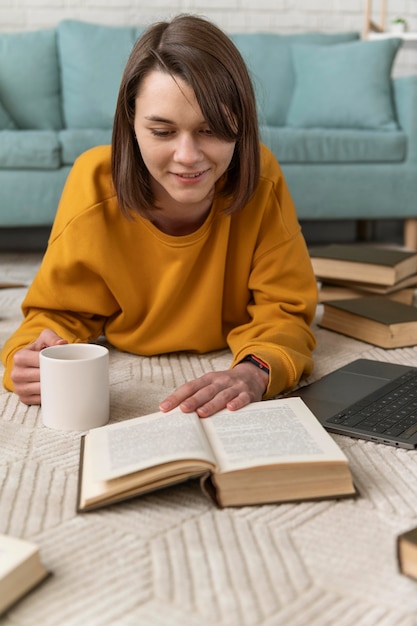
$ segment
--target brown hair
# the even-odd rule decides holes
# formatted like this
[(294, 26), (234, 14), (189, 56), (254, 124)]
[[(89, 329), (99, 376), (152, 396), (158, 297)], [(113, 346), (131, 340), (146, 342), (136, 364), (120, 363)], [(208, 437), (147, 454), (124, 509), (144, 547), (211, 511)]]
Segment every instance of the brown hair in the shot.
[(134, 133), (135, 101), (144, 78), (155, 69), (164, 71), (185, 81), (193, 90), (204, 117), (215, 134), (224, 140), (236, 142), (235, 150), (220, 192), (229, 198), (227, 212), (231, 213), (243, 207), (254, 191), (259, 179), (260, 165), (259, 137), (254, 90), (245, 64), (239, 52), (231, 40), (218, 28), (207, 20), (191, 15), (179, 15), (170, 22), (161, 22), (149, 27), (136, 43), (130, 55), (121, 81), (115, 114), (112, 141), (112, 177), (121, 210), (126, 217), (135, 213), (146, 214), (155, 207), (149, 173), (143, 161)]

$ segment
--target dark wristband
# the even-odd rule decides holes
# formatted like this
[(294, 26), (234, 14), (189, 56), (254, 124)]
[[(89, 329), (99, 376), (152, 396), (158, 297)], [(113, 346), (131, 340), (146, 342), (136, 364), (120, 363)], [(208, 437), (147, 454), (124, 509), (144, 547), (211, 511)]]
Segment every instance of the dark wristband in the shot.
[(240, 362), (250, 362), (257, 366), (257, 367), (263, 371), (264, 371), (269, 374), (270, 370), (268, 366), (260, 359), (254, 355), (248, 355)]

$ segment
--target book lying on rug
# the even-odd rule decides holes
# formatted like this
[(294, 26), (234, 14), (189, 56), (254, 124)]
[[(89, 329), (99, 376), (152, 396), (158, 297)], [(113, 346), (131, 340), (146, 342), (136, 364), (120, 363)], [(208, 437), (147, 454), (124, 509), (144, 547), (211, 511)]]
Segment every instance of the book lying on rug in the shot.
[(177, 409), (167, 413), (156, 413), (90, 430), (81, 440), (79, 480), (77, 511), (87, 511), (187, 480), (199, 477), (203, 491), (221, 507), (355, 495), (355, 490), (346, 456), (299, 397), (253, 403), (237, 411), (224, 410), (206, 419), (200, 419), (196, 413), (186, 414)]
[[(323, 283), (319, 285), (319, 302), (322, 303), (331, 300), (341, 300), (365, 297), (372, 295), (378, 295), (365, 289), (357, 288), (353, 286), (345, 286), (323, 282)], [(413, 304), (415, 296), (415, 288), (410, 287), (396, 290), (394, 290), (386, 294), (386, 297), (409, 305)]]
[(377, 246), (369, 244), (329, 244), (324, 246), (310, 248), (310, 255), (314, 273), (318, 279), (334, 279), (353, 280), (359, 282), (373, 283), (383, 285), (393, 285), (404, 278), (417, 273), (417, 252), (383, 246)]
[(25, 287), (26, 285), (22, 283), (16, 282), (4, 281), (0, 281), (0, 289), (8, 288), (12, 288)]
[(401, 573), (414, 579), (417, 580), (417, 527), (399, 535), (397, 539), (397, 552), (399, 568)]
[(0, 614), (2, 614), (47, 577), (49, 573), (42, 564), (40, 557), (40, 551), (38, 546), (31, 542), (6, 535), (0, 535)]
[(323, 313), (319, 325), (324, 328), (358, 339), (383, 348), (388, 349), (417, 345), (417, 308), (382, 296), (368, 296), (368, 297), (343, 300), (334, 300), (323, 303)]

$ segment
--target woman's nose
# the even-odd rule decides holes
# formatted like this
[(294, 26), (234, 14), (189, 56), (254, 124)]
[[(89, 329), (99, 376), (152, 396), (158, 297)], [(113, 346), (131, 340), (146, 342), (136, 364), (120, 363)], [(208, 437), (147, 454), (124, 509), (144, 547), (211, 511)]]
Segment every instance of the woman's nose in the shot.
[(188, 134), (183, 135), (178, 137), (178, 140), (175, 149), (174, 160), (178, 162), (185, 163), (193, 163), (201, 159), (201, 147), (200, 149), (198, 138)]

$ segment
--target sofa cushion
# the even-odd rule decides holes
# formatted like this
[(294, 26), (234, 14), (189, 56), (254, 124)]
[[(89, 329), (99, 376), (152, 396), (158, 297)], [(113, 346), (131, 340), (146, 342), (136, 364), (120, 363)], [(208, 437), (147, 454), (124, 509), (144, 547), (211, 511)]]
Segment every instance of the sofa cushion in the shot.
[(66, 129), (59, 132), (59, 140), (61, 145), (62, 163), (65, 164), (73, 164), (76, 158), (81, 154), (87, 150), (98, 145), (103, 145), (111, 143), (112, 130), (109, 128), (107, 129)]
[(390, 75), (393, 62), (401, 43), (401, 39), (388, 39), (377, 41), (364, 41), (341, 44), (332, 47), (331, 53), (324, 46), (304, 45), (293, 46), (293, 55), (296, 78), (296, 84), (288, 113), (287, 125), (299, 127), (315, 127), (380, 129), (391, 130), (397, 128)]
[(398, 163), (405, 159), (407, 151), (407, 138), (405, 133), (401, 131), (392, 132), (363, 130), (341, 129), (299, 129), (284, 127), (270, 127), (260, 126), (262, 140), (269, 146), (280, 163), (374, 163), (387, 162)]
[(61, 163), (59, 142), (57, 132), (50, 130), (41, 131), (33, 130), (5, 130), (1, 132), (0, 151), (0, 168), (11, 169), (25, 168), (30, 169), (56, 169), (60, 167)]
[(14, 122), (8, 112), (4, 107), (0, 100), (0, 130), (9, 129), (15, 129), (16, 127), (15, 123)]
[(55, 30), (40, 30), (30, 32), (8, 33), (0, 35), (0, 99), (18, 127), (22, 129), (58, 129), (62, 127), (59, 69), (58, 62)]
[(81, 22), (76, 20), (65, 20), (58, 25), (58, 42), (61, 65), (64, 116), (66, 128), (108, 128), (112, 126), (120, 81), (127, 59), (140, 30), (133, 27), (120, 27), (99, 25)]
[(352, 32), (329, 34), (311, 32), (288, 35), (283, 35), (271, 33), (232, 33), (231, 38), (241, 53), (246, 62), (253, 81), (257, 100), (260, 122), (275, 126), (281, 126), (285, 125), (289, 106), (295, 82), (291, 50), (292, 45), (299, 43), (329, 45), (357, 40), (360, 35), (356, 32)]
[[(64, 184), (69, 172), (70, 166), (54, 169), (44, 169), (40, 170), (28, 169), (23, 170), (17, 169), (0, 169), (0, 223), (2, 227), (21, 227), (46, 226), (50, 227), (53, 222)], [(37, 236), (35, 231), (29, 231), (30, 240), (37, 241)], [(19, 237), (19, 246), (23, 243)]]

